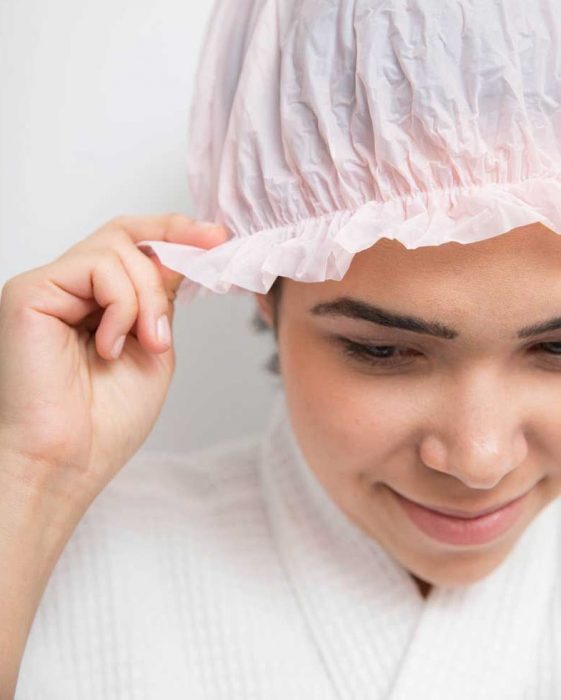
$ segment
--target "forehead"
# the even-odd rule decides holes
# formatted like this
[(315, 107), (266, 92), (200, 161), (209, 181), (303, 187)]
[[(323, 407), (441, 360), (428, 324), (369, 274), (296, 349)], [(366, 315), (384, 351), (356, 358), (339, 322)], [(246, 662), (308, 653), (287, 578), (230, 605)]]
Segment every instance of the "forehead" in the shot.
[(477, 333), (491, 320), (496, 331), (507, 336), (516, 328), (540, 321), (542, 317), (561, 313), (561, 236), (538, 222), (514, 229), (505, 234), (467, 245), (456, 243), (408, 249), (394, 239), (382, 239), (373, 246), (356, 254), (344, 278), (339, 281), (329, 280), (319, 283), (302, 283), (286, 279), (286, 303), (296, 311), (304, 312), (315, 304), (342, 296), (352, 296), (400, 313), (415, 313)]
[(426, 291), (448, 289), (475, 288), (482, 285), (514, 284), (522, 278), (532, 280), (538, 290), (542, 285), (539, 278), (561, 277), (561, 236), (540, 223), (533, 223), (485, 240), (467, 244), (452, 242), (436, 246), (425, 246), (409, 249), (398, 241), (383, 237), (373, 246), (356, 254), (343, 280), (310, 285), (318, 290), (324, 285), (330, 285), (335, 294), (352, 289), (366, 291), (370, 288), (379, 292), (389, 288), (393, 294), (425, 286)]
[(452, 242), (435, 246), (425, 246), (409, 249), (398, 241), (387, 238), (380, 239), (375, 245), (355, 255), (346, 276), (351, 283), (355, 277), (365, 276), (374, 271), (378, 274), (396, 275), (407, 274), (413, 278), (425, 275), (444, 275), (450, 271), (459, 274), (475, 276), (488, 272), (511, 271), (539, 271), (560, 269), (561, 255), (561, 236), (539, 223), (535, 223), (514, 229), (506, 233), (483, 240), (467, 244)]

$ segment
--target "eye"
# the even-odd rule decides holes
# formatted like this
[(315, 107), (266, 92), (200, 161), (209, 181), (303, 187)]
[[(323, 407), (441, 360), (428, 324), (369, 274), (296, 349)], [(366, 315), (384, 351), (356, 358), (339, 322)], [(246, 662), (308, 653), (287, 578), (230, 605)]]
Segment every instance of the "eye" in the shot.
[(356, 342), (344, 337), (338, 337), (337, 340), (343, 345), (343, 352), (345, 356), (375, 367), (380, 367), (387, 368), (411, 363), (411, 355), (420, 355), (417, 351), (411, 349), (393, 345), (370, 345)]
[(548, 360), (556, 364), (561, 364), (561, 341), (553, 342), (544, 342), (537, 344), (534, 348), (536, 351), (541, 352), (546, 355)]
[[(378, 345), (361, 343), (336, 335), (336, 339), (342, 346), (345, 357), (373, 367), (386, 368), (409, 365), (413, 362), (415, 357), (423, 354), (411, 348), (393, 345)], [(532, 350), (546, 356), (548, 362), (561, 368), (561, 341), (543, 342), (533, 346)]]

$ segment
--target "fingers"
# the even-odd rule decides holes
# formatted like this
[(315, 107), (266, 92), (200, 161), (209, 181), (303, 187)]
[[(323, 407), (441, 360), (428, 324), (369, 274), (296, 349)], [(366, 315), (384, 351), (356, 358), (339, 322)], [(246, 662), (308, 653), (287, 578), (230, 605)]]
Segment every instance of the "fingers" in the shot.
[(104, 310), (95, 337), (96, 350), (104, 359), (114, 359), (115, 343), (129, 332), (136, 320), (138, 312), (138, 304), (135, 288), (118, 254), (113, 249), (85, 253), (77, 251), (61, 257), (53, 263), (26, 271), (9, 280), (4, 287), (3, 303), (9, 314), (39, 313), (61, 321), (69, 326), (77, 326), (100, 308)]
[(74, 247), (82, 249), (95, 249), (101, 247), (113, 247), (121, 241), (129, 245), (132, 241), (135, 248), (150, 258), (159, 271), (168, 295), (174, 295), (185, 276), (162, 265), (156, 256), (152, 253), (149, 245), (135, 246), (140, 242), (146, 240), (158, 240), (174, 243), (187, 244), (206, 249), (212, 248), (225, 242), (229, 237), (228, 229), (218, 224), (198, 221), (179, 213), (170, 213), (159, 215), (137, 216), (119, 216), (109, 221), (88, 237)]
[[(136, 242), (147, 240), (163, 240), (167, 242), (188, 244), (206, 249), (212, 248), (225, 242), (229, 237), (229, 232), (225, 227), (211, 222), (203, 222), (192, 219), (182, 214), (173, 213), (161, 216), (135, 217), (119, 217), (118, 221), (123, 230)], [(174, 299), (179, 286), (184, 278), (181, 274), (164, 266), (149, 246), (145, 245), (138, 248), (151, 258), (153, 264), (157, 267), (164, 282), (166, 289), (173, 294)]]
[(146, 252), (135, 245), (135, 241), (146, 238), (185, 243), (208, 249), (225, 241), (228, 237), (228, 230), (219, 225), (199, 222), (180, 214), (167, 214), (140, 217), (122, 216), (112, 220), (80, 244), (80, 249), (96, 249), (100, 247), (112, 246), (119, 254), (136, 290), (139, 312), (136, 327), (138, 339), (146, 348), (154, 352), (163, 352), (171, 345), (172, 337), (173, 304), (177, 290), (184, 276), (164, 266), (155, 255), (150, 255), (149, 246)]
[(95, 342), (97, 351), (103, 358), (112, 360), (117, 358), (121, 352), (127, 336), (136, 320), (139, 312), (139, 304), (135, 287), (121, 258), (112, 251), (107, 251), (102, 255), (98, 264), (94, 267), (92, 275), (92, 292), (98, 304), (105, 309), (95, 335)]
[(172, 302), (176, 299), (178, 289), (181, 283), (185, 279), (184, 275), (167, 267), (162, 264), (157, 255), (153, 252), (151, 248), (147, 248), (137, 247), (136, 250), (140, 252), (141, 255), (149, 259), (154, 267), (158, 270), (160, 276), (163, 282), (164, 288), (168, 297)]
[(139, 341), (148, 349), (155, 352), (162, 352), (169, 348), (171, 341), (171, 313), (173, 309), (172, 303), (175, 298), (175, 290), (167, 289), (161, 274), (154, 262), (133, 245), (120, 245), (117, 250), (135, 289), (138, 303), (138, 313), (136, 330)]
[(136, 243), (146, 239), (158, 240), (176, 243), (188, 243), (195, 246), (207, 248), (220, 243), (227, 237), (227, 230), (221, 225), (211, 222), (202, 222), (179, 213), (169, 213), (160, 215), (134, 216), (130, 215), (117, 217), (109, 222), (106, 226), (111, 229), (119, 228), (127, 232), (132, 241)]
[(76, 326), (90, 314), (101, 307), (103, 311), (95, 336), (96, 351), (105, 359), (115, 359), (120, 353), (126, 336), (130, 331), (138, 316), (138, 300), (134, 285), (119, 255), (114, 250), (109, 249), (102, 251), (94, 251), (87, 253), (76, 251), (61, 258), (44, 268), (44, 275), (35, 288), (28, 291), (28, 305), (33, 309), (57, 318), (71, 326)]
[(135, 243), (139, 241), (152, 239), (189, 244), (209, 249), (227, 240), (229, 231), (220, 225), (207, 225), (180, 214), (167, 214), (141, 217), (122, 216), (112, 220), (86, 238), (78, 242), (53, 262), (25, 272), (9, 281), (10, 302), (14, 309), (29, 309), (54, 317), (71, 326), (90, 323), (90, 329), (99, 321), (95, 335), (95, 345), (100, 356), (109, 360), (118, 357), (129, 333), (137, 336), (140, 343), (151, 352), (165, 352), (172, 344), (171, 322), (173, 318), (173, 302), (183, 275), (164, 267), (156, 257), (150, 258)]

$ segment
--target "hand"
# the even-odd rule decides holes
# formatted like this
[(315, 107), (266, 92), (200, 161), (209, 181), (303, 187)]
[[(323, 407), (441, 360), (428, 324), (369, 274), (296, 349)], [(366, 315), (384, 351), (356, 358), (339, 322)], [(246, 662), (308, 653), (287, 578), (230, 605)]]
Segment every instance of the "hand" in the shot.
[[(0, 452), (18, 457), (1, 461), (0, 470), (12, 469), (13, 474), (0, 473), (0, 478), (15, 478), (24, 489), (52, 489), (86, 506), (140, 447), (152, 429), (164, 403), (175, 367), (173, 341), (156, 335), (159, 317), (164, 331), (166, 319), (172, 326), (175, 295), (183, 276), (161, 265), (158, 259), (142, 252), (135, 243), (145, 239), (162, 240), (210, 249), (228, 239), (228, 230), (218, 225), (209, 227), (178, 213), (156, 216), (121, 216), (113, 219), (52, 262), (24, 272), (6, 281), (0, 300)], [(120, 339), (125, 342), (118, 357), (112, 354)]]

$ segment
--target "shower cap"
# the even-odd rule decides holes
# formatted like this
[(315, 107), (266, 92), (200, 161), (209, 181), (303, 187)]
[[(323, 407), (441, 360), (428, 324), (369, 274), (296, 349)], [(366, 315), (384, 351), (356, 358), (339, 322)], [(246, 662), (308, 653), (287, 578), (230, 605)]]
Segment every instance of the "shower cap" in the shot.
[(561, 14), (557, 0), (241, 0), (218, 0), (213, 6), (206, 29), (191, 106), (188, 163), (188, 179), (197, 219), (214, 221), (228, 228), (231, 238), (210, 250), (169, 242), (145, 241), (165, 266), (184, 274), (177, 299), (188, 300), (201, 293), (234, 291), (267, 293), (278, 275), (307, 283), (342, 279), (355, 255), (383, 238), (396, 239), (409, 249), (454, 241), (466, 245), (536, 221), (561, 234)]

